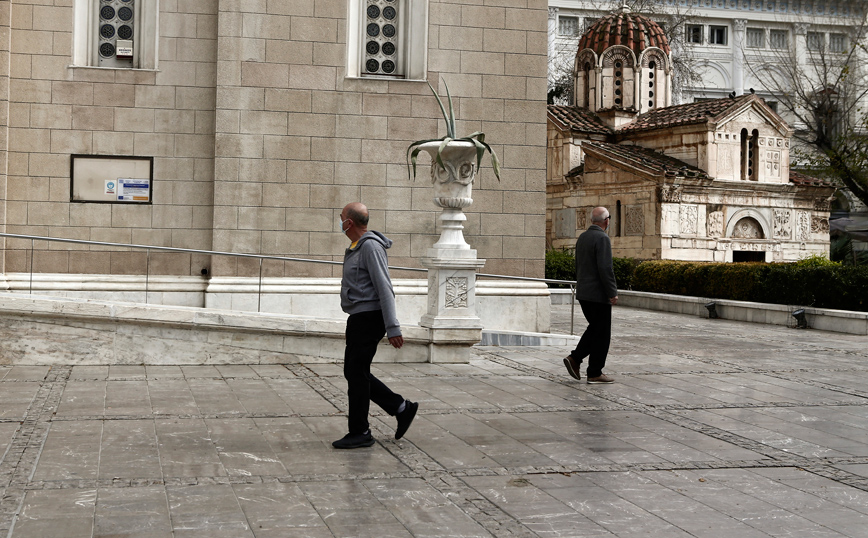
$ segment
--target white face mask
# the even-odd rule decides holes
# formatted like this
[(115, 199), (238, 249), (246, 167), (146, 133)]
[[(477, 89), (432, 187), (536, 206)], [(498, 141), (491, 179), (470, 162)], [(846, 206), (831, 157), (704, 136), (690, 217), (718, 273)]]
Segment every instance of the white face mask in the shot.
[(338, 222), (338, 227), (340, 232), (342, 233), (346, 233), (346, 231), (344, 229), (344, 223), (350, 220), (350, 219), (345, 220), (341, 220), (340, 216), (339, 215)]

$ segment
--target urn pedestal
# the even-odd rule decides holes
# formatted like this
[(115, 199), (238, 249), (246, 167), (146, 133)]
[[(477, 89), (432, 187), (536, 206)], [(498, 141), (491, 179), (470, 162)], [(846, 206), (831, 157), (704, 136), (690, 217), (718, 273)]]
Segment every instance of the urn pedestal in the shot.
[(466, 219), (462, 209), (471, 205), (472, 182), (476, 172), (476, 149), (474, 144), (467, 142), (452, 142), (444, 148), (440, 154), (442, 165), (436, 159), (439, 143), (433, 142), (419, 146), (432, 156), (431, 175), (434, 191), (434, 203), (443, 209), (440, 216), (441, 226), (441, 236), (420, 262), (428, 270), (428, 305), (427, 312), (420, 321), (420, 325), (430, 330), (429, 362), (469, 362), (471, 346), (481, 341), (482, 324), (476, 313), (476, 271), (484, 265), (485, 260), (477, 258), (476, 250), (470, 248), (463, 237), (463, 223)]

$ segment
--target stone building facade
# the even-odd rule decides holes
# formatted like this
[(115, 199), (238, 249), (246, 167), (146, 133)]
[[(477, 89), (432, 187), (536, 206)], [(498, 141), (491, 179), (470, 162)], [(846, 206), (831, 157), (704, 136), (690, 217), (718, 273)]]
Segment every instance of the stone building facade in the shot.
[[(751, 94), (673, 106), (656, 92), (670, 88), (668, 50), (652, 20), (626, 11), (598, 20), (580, 40), (575, 69), (596, 75), (588, 77), (577, 76), (575, 106), (549, 105), (548, 150), (548, 244), (555, 248), (572, 248), (577, 233), (589, 226), (591, 208), (601, 205), (608, 207), (612, 216), (609, 231), (615, 255), (640, 258), (709, 261), (793, 261), (810, 254), (828, 254), (829, 242), (829, 203), (834, 187), (790, 170), (790, 145), (793, 131), (761, 97)], [(588, 99), (595, 93), (603, 99)]]
[[(444, 134), (439, 109), (425, 81), (442, 90), (441, 79), (449, 83), (461, 132), (484, 131), (504, 164), (501, 182), (483, 166), (464, 234), (486, 263), (486, 272), (543, 277), (544, 221), (546, 4), (540, 0), (491, 0), (482, 4), (429, 0), (295, 0), (238, 2), (226, 0), (79, 0), (38, 2), (13, 0), (0, 3), (0, 226), (7, 233), (321, 259), (341, 259), (346, 243), (334, 224), (344, 203), (361, 199), (372, 211), (371, 226), (392, 237), (391, 263), (413, 267), (437, 238), (437, 209), (425, 173), (415, 182), (408, 177), (404, 153), (409, 142)], [(188, 275), (242, 276), (260, 274), (256, 260), (163, 253), (37, 242), (31, 258), (31, 241), (6, 240), (0, 253), (1, 273), (143, 274)], [(110, 179), (124, 178), (128, 157), (146, 174), (141, 200), (120, 201)], [(261, 269), (266, 276), (336, 276), (333, 267), (269, 261)]]

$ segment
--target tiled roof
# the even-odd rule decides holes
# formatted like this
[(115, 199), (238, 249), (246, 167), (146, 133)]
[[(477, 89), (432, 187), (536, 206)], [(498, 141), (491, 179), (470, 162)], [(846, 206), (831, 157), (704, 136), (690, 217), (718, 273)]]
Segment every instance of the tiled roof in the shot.
[(704, 179), (710, 178), (707, 173), (682, 161), (653, 150), (636, 146), (615, 144), (592, 141), (583, 141), (582, 146), (586, 151), (597, 152), (627, 163), (651, 173), (654, 173), (668, 177), (694, 177)]
[(594, 113), (587, 109), (573, 106), (555, 105), (548, 105), (548, 112), (553, 118), (573, 131), (588, 133), (608, 134), (612, 133), (611, 129), (603, 123), (601, 119)]
[(618, 12), (603, 18), (594, 23), (581, 38), (578, 49), (580, 51), (590, 48), (598, 55), (602, 54), (608, 48), (615, 45), (622, 45), (628, 47), (638, 56), (646, 49), (650, 47), (657, 47), (663, 50), (667, 55), (671, 52), (666, 35), (658, 24), (649, 18), (633, 13)]
[(819, 178), (809, 176), (791, 169), (790, 172), (790, 182), (796, 185), (803, 186), (829, 187), (833, 187), (835, 186), (830, 180)]
[(724, 114), (731, 109), (740, 105), (749, 99), (759, 99), (750, 93), (740, 97), (716, 99), (656, 109), (637, 116), (636, 120), (620, 128), (618, 132), (632, 132), (684, 125), (705, 123)]

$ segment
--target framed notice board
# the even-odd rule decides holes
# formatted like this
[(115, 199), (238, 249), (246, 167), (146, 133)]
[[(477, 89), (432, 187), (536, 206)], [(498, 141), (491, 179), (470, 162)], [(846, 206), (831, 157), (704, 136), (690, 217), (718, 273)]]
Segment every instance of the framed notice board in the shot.
[(152, 204), (153, 179), (153, 157), (90, 155), (72, 154), (71, 158), (70, 173), (70, 202)]

